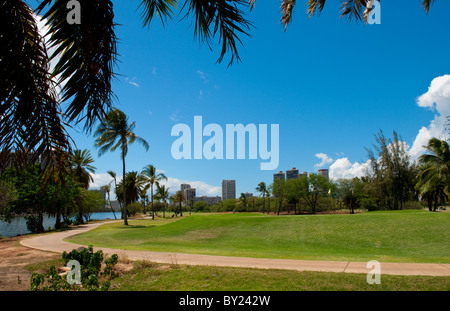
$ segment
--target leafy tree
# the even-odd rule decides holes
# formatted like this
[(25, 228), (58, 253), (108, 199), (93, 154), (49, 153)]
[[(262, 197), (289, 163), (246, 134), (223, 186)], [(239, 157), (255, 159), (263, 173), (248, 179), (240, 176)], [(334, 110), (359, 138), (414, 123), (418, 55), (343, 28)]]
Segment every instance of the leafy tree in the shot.
[(207, 203), (203, 201), (198, 201), (194, 203), (193, 207), (195, 212), (200, 212), (207, 211), (209, 207)]
[[(123, 173), (124, 179), (126, 174), (126, 164), (125, 159), (128, 152), (128, 144), (132, 144), (136, 141), (140, 142), (147, 151), (149, 149), (149, 145), (146, 140), (136, 135), (133, 131), (135, 126), (135, 122), (129, 123), (128, 117), (121, 111), (117, 109), (113, 109), (106, 116), (96, 130), (94, 134), (96, 138), (95, 146), (100, 148), (99, 151), (99, 157), (108, 151), (114, 151), (118, 148), (120, 148), (123, 167)], [(124, 187), (123, 196), (123, 210), (124, 224), (128, 226), (127, 215), (127, 202), (126, 187)]]
[(17, 196), (15, 188), (13, 184), (2, 180), (0, 180), (0, 219), (6, 221), (10, 221), (12, 216), (12, 208), (11, 203), (15, 200)]
[(84, 190), (83, 188), (82, 201), (82, 214), (86, 221), (90, 221), (90, 218), (91, 214), (100, 210), (104, 207), (105, 203), (104, 198), (103, 200), (101, 193), (98, 191), (93, 190), (95, 191)]
[(311, 209), (311, 211), (314, 215), (316, 213), (317, 203), (321, 197), (325, 196), (329, 193), (332, 186), (327, 178), (315, 173), (312, 173), (307, 176), (303, 176), (297, 179), (299, 196), (306, 202)]
[(412, 199), (414, 194), (414, 183), (416, 171), (415, 164), (410, 162), (410, 158), (407, 152), (405, 144), (394, 130), (393, 135), (393, 139), (386, 139), (381, 130), (375, 137), (376, 141), (378, 145), (374, 145), (374, 150), (368, 150), (368, 155), (370, 162), (370, 168), (367, 172), (367, 176), (369, 184), (368, 189), (369, 193), (375, 198), (379, 206), (384, 207), (390, 210), (395, 210), (402, 209), (405, 202)]
[(150, 164), (150, 165), (145, 166), (142, 172), (142, 174), (146, 179), (146, 183), (150, 184), (151, 192), (152, 215), (152, 219), (154, 219), (155, 210), (154, 207), (153, 199), (154, 195), (153, 190), (153, 185), (159, 186), (159, 182), (163, 180), (167, 180), (167, 177), (162, 173), (157, 173), (157, 171), (156, 167)]

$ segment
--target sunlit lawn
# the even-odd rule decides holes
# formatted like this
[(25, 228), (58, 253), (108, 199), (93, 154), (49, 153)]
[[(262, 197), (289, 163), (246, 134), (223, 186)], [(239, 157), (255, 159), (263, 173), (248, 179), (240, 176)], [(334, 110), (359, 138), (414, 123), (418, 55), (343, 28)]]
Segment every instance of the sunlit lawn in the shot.
[(399, 212), (375, 212), (352, 215), (317, 215), (277, 216), (248, 213), (187, 215), (176, 221), (172, 218), (152, 220), (130, 220), (130, 226), (125, 226), (121, 223), (108, 224), (86, 233), (73, 237), (69, 241), (89, 245), (114, 248), (234, 256), (315, 260), (347, 260), (360, 261), (377, 260), (381, 262), (431, 262), (450, 263), (450, 245), (448, 237), (450, 232), (450, 214), (421, 211), (401, 211)]

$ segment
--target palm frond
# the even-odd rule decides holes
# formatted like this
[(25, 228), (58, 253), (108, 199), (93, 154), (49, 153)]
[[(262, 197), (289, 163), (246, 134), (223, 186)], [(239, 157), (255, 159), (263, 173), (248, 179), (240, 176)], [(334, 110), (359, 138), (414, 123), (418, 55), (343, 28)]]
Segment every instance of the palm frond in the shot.
[(422, 6), (428, 15), (431, 6), (434, 2), (434, 0), (423, 0), (422, 2)]
[(39, 33), (34, 14), (25, 2), (21, 0), (1, 1), (0, 6), (0, 65), (0, 117), (1, 121), (0, 136), (0, 153), (3, 157), (2, 162), (15, 162), (21, 164), (32, 162), (39, 162), (46, 167), (57, 166), (63, 171), (64, 165), (63, 160), (70, 149), (69, 137), (65, 129), (65, 125), (62, 120), (60, 108), (56, 94), (56, 89), (50, 78), (47, 51), (42, 37)]
[(281, 20), (282, 25), (284, 25), (285, 30), (290, 22), (291, 22), (292, 17), (292, 13), (295, 5), (296, 4), (296, 0), (282, 0), (281, 7), (280, 5), (282, 15)]
[(50, 37), (49, 42), (56, 51), (49, 57), (57, 62), (52, 74), (57, 79), (61, 88), (61, 101), (69, 103), (65, 112), (68, 121), (84, 122), (84, 129), (89, 132), (93, 124), (104, 116), (111, 106), (113, 95), (111, 88), (111, 82), (114, 76), (113, 70), (115, 65), (117, 56), (114, 15), (112, 0), (79, 0), (81, 11), (81, 24), (67, 24), (67, 1), (61, 0), (44, 0), (38, 8), (38, 12), (42, 12), (49, 5), (43, 17), (47, 19), (48, 33)]
[(148, 27), (153, 19), (155, 14), (160, 18), (163, 25), (164, 26), (167, 19), (172, 20), (174, 15), (173, 10), (178, 8), (178, 0), (142, 0), (139, 8), (143, 9), (142, 15), (144, 26)]
[(251, 36), (248, 31), (252, 26), (251, 22), (244, 18), (244, 13), (238, 6), (248, 6), (248, 0), (230, 0), (214, 1), (192, 0), (187, 0), (183, 6), (182, 10), (187, 7), (187, 12), (184, 17), (191, 16), (195, 19), (194, 28), (194, 37), (199, 39), (200, 43), (207, 44), (210, 49), (214, 38), (218, 35), (219, 44), (222, 46), (220, 55), (217, 61), (220, 64), (227, 53), (231, 53), (231, 58), (228, 66), (232, 65), (235, 61), (239, 63), (240, 59), (238, 48), (238, 44), (243, 45), (239, 35)]
[(350, 22), (355, 21), (362, 21), (364, 12), (366, 9), (367, 4), (367, 0), (342, 0), (341, 7), (341, 17), (347, 17)]
[(320, 16), (320, 14), (323, 10), (326, 0), (308, 0), (307, 7), (307, 14), (311, 17), (315, 15), (318, 9), (318, 13)]

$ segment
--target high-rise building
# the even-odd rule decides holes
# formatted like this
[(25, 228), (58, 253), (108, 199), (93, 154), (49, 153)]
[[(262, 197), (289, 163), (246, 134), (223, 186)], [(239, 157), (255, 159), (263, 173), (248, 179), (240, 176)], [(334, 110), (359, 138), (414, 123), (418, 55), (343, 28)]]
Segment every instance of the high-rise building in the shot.
[(251, 193), (245, 192), (244, 194), (246, 198), (253, 197), (253, 194)]
[(293, 179), (298, 179), (299, 177), (299, 170), (294, 167), (290, 170), (286, 170), (286, 180)]
[(284, 180), (285, 178), (285, 173), (281, 171), (278, 173), (276, 173), (272, 176), (274, 177), (274, 181), (277, 180)]
[(318, 172), (318, 174), (324, 177), (328, 180), (329, 180), (329, 170), (327, 169), (319, 169)]
[(183, 192), (185, 198), (185, 202), (191, 202), (191, 200), (195, 200), (196, 194), (196, 188), (185, 188)]
[(299, 174), (299, 178), (305, 176), (307, 177), (308, 176), (308, 172), (303, 172)]
[(228, 199), (236, 199), (236, 184), (235, 180), (222, 180), (222, 200), (224, 201)]
[(191, 185), (189, 184), (181, 184), (181, 188), (180, 186), (182, 192), (184, 193), (184, 190), (187, 189), (191, 188)]

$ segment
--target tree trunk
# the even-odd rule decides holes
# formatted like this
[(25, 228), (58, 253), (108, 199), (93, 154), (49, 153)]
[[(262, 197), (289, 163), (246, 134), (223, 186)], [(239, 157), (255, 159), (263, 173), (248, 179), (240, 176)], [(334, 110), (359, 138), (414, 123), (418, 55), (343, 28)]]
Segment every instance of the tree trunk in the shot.
[(123, 201), (124, 199), (123, 211), (124, 225), (128, 225), (127, 215), (127, 211), (126, 192), (126, 185), (125, 178), (126, 172), (125, 159), (125, 155), (123, 151), (123, 181), (122, 179), (123, 187)]
[(155, 218), (155, 213), (153, 201), (153, 183), (151, 183), (151, 202), (152, 216), (152, 220), (156, 219)]

